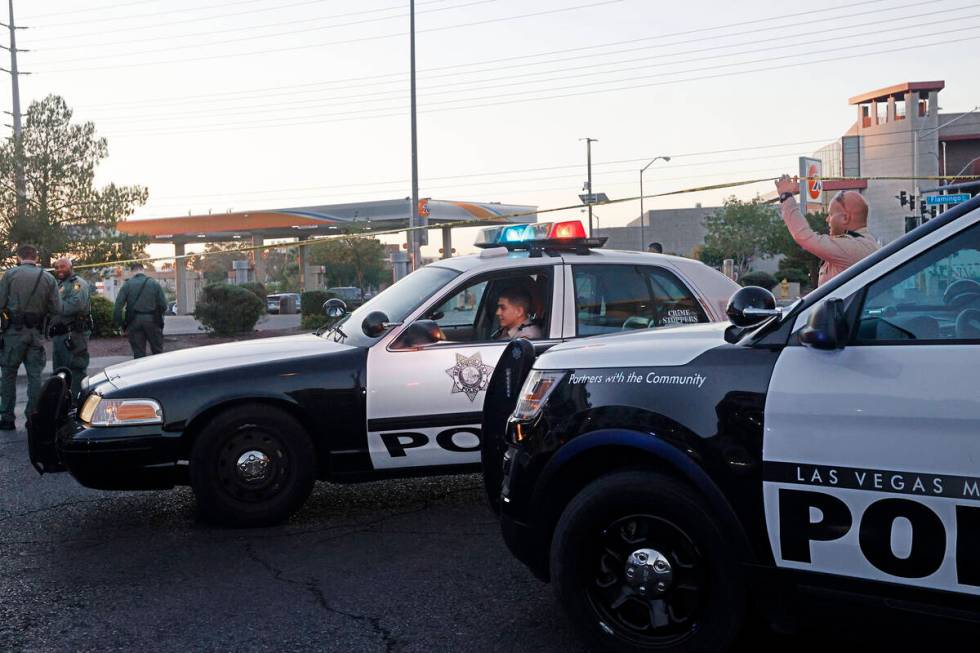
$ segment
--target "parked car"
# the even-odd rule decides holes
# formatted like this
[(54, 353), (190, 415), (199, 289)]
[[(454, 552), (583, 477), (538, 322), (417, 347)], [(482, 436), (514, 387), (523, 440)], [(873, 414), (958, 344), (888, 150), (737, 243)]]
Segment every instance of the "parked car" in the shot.
[[(34, 464), (48, 471), (68, 469), (82, 485), (104, 489), (149, 489), (191, 484), (203, 513), (216, 521), (240, 525), (272, 524), (285, 518), (305, 502), (315, 480), (352, 481), (408, 475), (472, 472), (480, 469), (481, 416), (487, 383), (507, 343), (498, 336), (498, 296), (521, 286), (529, 299), (527, 317), (542, 334), (529, 345), (542, 351), (560, 342), (600, 333), (657, 329), (687, 322), (718, 322), (725, 319), (724, 306), (738, 285), (699, 261), (670, 256), (600, 249), (603, 239), (588, 239), (578, 222), (496, 228), (484, 234), (482, 254), (440, 260), (412, 273), (338, 321), (324, 333), (246, 341), (170, 352), (114, 366), (84, 381), (78, 413), (57, 402), (65, 374), (49, 380), (30, 428)], [(538, 237), (532, 241), (518, 238), (526, 231)]]

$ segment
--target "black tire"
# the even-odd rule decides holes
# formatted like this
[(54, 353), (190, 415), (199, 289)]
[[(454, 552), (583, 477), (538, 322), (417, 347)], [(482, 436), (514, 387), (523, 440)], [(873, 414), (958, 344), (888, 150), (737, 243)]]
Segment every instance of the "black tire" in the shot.
[[(581, 491), (566, 508), (555, 529), (550, 554), (551, 579), (558, 598), (571, 621), (587, 639), (602, 650), (629, 651), (714, 652), (728, 650), (737, 635), (744, 616), (746, 600), (742, 570), (730, 544), (701, 497), (684, 484), (661, 474), (644, 471), (621, 471), (600, 478)], [(659, 551), (668, 562), (672, 577), (661, 587), (652, 582), (640, 584), (626, 579), (627, 562), (632, 552)]]
[[(239, 527), (254, 527), (274, 525), (283, 521), (301, 507), (311, 492), (315, 478), (315, 449), (307, 433), (297, 420), (283, 411), (273, 407), (256, 406), (235, 408), (218, 414), (199, 435), (191, 453), (190, 466), (190, 480), (201, 514), (206, 520), (223, 525)], [(252, 464), (242, 469), (238, 464), (243, 457)]]

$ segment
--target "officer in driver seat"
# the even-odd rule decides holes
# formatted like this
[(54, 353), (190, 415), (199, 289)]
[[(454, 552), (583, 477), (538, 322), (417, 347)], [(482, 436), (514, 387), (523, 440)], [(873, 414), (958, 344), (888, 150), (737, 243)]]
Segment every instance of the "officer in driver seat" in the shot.
[(531, 314), (532, 300), (530, 292), (521, 286), (510, 286), (503, 289), (500, 293), (497, 300), (496, 316), (500, 326), (491, 336), (493, 340), (509, 340), (517, 338), (539, 339), (543, 337), (541, 329), (532, 320)]

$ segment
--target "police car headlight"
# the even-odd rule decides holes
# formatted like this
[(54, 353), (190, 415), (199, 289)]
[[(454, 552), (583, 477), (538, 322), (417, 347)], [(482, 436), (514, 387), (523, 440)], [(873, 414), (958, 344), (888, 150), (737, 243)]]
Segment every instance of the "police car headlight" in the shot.
[(553, 390), (560, 382), (565, 375), (565, 371), (552, 371), (532, 370), (525, 382), (520, 393), (518, 401), (512, 416), (519, 420), (531, 420), (539, 415), (544, 404)]
[(89, 396), (83, 404), (79, 414), (81, 420), (94, 426), (113, 426), (159, 424), (163, 423), (163, 416), (162, 409), (158, 402), (151, 399), (107, 399), (94, 394)]

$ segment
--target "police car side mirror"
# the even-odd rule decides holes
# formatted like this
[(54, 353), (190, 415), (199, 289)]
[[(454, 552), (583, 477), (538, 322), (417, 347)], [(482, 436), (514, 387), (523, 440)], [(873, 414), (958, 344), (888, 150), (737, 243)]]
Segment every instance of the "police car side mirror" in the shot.
[(774, 295), (766, 289), (756, 286), (746, 286), (733, 294), (726, 308), (726, 313), (733, 325), (740, 327), (746, 327), (758, 324), (770, 317), (780, 315), (780, 311), (776, 307), (776, 301)]
[(325, 314), (328, 318), (335, 319), (342, 317), (349, 311), (344, 301), (338, 298), (332, 298), (325, 301), (322, 307)]
[(807, 324), (799, 333), (799, 340), (803, 345), (822, 350), (833, 350), (843, 348), (847, 339), (848, 327), (844, 313), (843, 300), (837, 298), (828, 300), (817, 305), (811, 313), (808, 319)]
[(416, 321), (409, 325), (398, 337), (392, 345), (392, 349), (416, 349), (445, 340), (445, 337), (438, 323), (432, 320), (423, 319)]
[(361, 325), (362, 331), (367, 337), (377, 337), (383, 334), (390, 325), (388, 320), (388, 316), (382, 311), (373, 311), (366, 316)]

